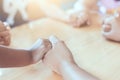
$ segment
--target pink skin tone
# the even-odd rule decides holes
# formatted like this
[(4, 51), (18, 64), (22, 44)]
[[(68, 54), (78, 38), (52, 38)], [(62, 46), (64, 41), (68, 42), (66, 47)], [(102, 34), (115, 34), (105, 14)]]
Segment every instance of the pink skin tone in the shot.
[[(90, 17), (90, 10), (89, 12), (90, 8), (90, 7), (93, 7), (90, 5), (94, 3), (90, 2), (92, 3), (89, 2), (88, 4), (87, 1), (77, 0), (73, 7), (69, 12), (69, 23), (75, 27), (78, 28), (85, 25), (90, 25), (90, 20), (91, 22)], [(90, 3), (90, 4), (89, 5), (89, 3)]]
[[(90, 20), (91, 22), (90, 17), (90, 13), (89, 15), (90, 11), (91, 10), (96, 10), (92, 8), (96, 6), (92, 6), (97, 4), (97, 0), (92, 0), (91, 2), (88, 0), (83, 0), (85, 1), (81, 0), (76, 0), (78, 1), (74, 4), (74, 8), (73, 8), (69, 18), (70, 19), (70, 23), (75, 27), (79, 27), (78, 28), (82, 26), (84, 25), (82, 24), (90, 25)], [(107, 9), (111, 9), (118, 8), (120, 5), (120, 1), (110, 0), (100, 0), (100, 1), (105, 8)], [(109, 5), (108, 3), (109, 1)]]
[[(119, 37), (120, 33), (120, 12), (118, 12), (120, 11), (116, 12), (112, 15), (109, 16), (104, 19), (102, 27), (102, 33), (105, 38), (110, 40), (117, 41), (119, 42), (120, 40), (120, 35)], [(105, 8), (109, 10), (111, 9), (115, 9), (119, 7), (120, 5), (120, 1), (118, 0), (119, 1), (111, 0), (101, 0), (102, 3)], [(108, 3), (109, 1), (109, 5)]]
[[(9, 48), (5, 46), (0, 45), (0, 68), (8, 68), (12, 67), (10, 68), (17, 67), (22, 67), (37, 63), (38, 62), (43, 59), (43, 63), (47, 66), (51, 67), (52, 70), (56, 72), (62, 76), (64, 80), (99, 80), (99, 79), (88, 73), (82, 69), (78, 67), (78, 66), (75, 62), (74, 60), (71, 52), (67, 47), (63, 41), (61, 41), (55, 37), (53, 35), (49, 40), (45, 39), (40, 39), (37, 41), (36, 42), (31, 48), (27, 50), (25, 49), (15, 49)], [(5, 34), (9, 31), (5, 32), (3, 33)]]
[(98, 10), (97, 3), (99, 1), (95, 0), (77, 0), (75, 4), (74, 3), (73, 7), (70, 12), (69, 18), (70, 22), (73, 26), (78, 28), (82, 26), (89, 25), (91, 25), (91, 14), (93, 11), (97, 11)]
[(10, 29), (9, 25), (6, 24), (8, 23), (2, 23), (0, 20), (0, 45), (5, 45), (6, 46), (10, 45), (11, 39)]
[(78, 28), (85, 25), (90, 25), (90, 23), (89, 12), (85, 11), (77, 11), (79, 12), (75, 12), (71, 14), (70, 13), (69, 20), (69, 24), (73, 25), (75, 28)]
[(103, 30), (102, 31), (103, 36), (107, 39), (115, 41), (118, 41), (119, 43), (120, 39), (120, 14), (119, 13), (115, 13), (115, 14), (104, 19), (102, 27)]
[[(120, 20), (120, 17), (119, 12), (118, 12), (114, 13), (114, 14), (110, 16), (105, 18), (103, 22), (104, 22), (102, 25), (102, 33), (105, 38), (108, 39), (115, 41), (120, 41), (120, 35), (119, 37), (120, 33), (120, 27), (119, 29), (120, 25), (120, 22), (119, 24)], [(85, 0), (83, 1), (84, 5), (83, 5), (78, 1), (82, 1), (83, 0), (78, 0), (76, 3), (71, 15), (70, 16), (70, 22), (73, 26), (78, 27), (82, 26), (84, 24), (90, 25), (90, 23), (89, 10), (93, 9), (89, 6), (91, 8), (88, 8), (88, 4), (84, 4), (90, 1)], [(101, 2), (106, 9), (108, 10), (118, 8), (120, 5), (120, 1), (110, 0), (101, 0)], [(77, 9), (77, 8), (81, 8), (82, 9)], [(95, 0), (92, 1), (95, 2)], [(92, 3), (93, 5), (95, 4), (93, 3)], [(109, 1), (109, 5), (108, 3)], [(76, 10), (78, 11), (75, 11)]]
[(43, 63), (47, 66), (48, 66), (54, 71), (62, 76), (64, 80), (99, 80), (99, 79), (90, 74), (79, 67), (78, 66), (75, 62), (74, 60), (71, 52), (67, 47), (64, 42), (59, 40), (58, 38), (54, 37), (50, 37), (50, 39), (49, 39), (51, 42), (53, 46), (51, 50), (49, 50), (47, 54), (45, 56), (43, 60)]
[[(54, 71), (62, 76), (64, 80), (100, 80), (82, 69), (78, 67), (78, 66), (75, 62), (74, 60), (71, 52), (67, 47), (64, 42), (59, 40), (55, 37), (53, 37), (53, 36), (49, 38), (50, 42), (49, 41), (45, 39), (41, 39), (36, 42), (31, 49), (27, 50), (19, 49), (14, 49), (8, 48), (4, 46), (0, 46), (0, 67), (2, 68), (19, 67), (27, 66), (32, 64), (36, 63), (42, 59), (43, 59), (43, 63), (47, 66), (49, 66)], [(52, 47), (51, 45), (52, 42)]]

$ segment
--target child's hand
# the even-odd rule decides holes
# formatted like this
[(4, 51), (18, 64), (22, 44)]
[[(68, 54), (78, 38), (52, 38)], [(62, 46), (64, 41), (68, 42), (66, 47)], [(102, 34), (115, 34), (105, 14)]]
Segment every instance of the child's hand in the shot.
[(73, 25), (73, 26), (78, 28), (85, 25), (90, 25), (90, 21), (89, 12), (85, 11), (79, 11), (77, 12), (72, 12), (74, 13), (70, 14), (69, 19), (70, 20), (69, 23)]
[(115, 41), (120, 41), (120, 14), (119, 13), (115, 13), (115, 14), (104, 19), (103, 25), (102, 28), (103, 28), (102, 33), (105, 38)]
[(10, 45), (11, 37), (9, 24), (8, 26), (6, 23), (0, 22), (0, 45), (6, 45), (6, 46)]
[(32, 63), (36, 63), (40, 61), (49, 50), (50, 50), (52, 46), (49, 40), (45, 39), (38, 39), (35, 43), (30, 50), (31, 51)]
[(50, 40), (53, 46), (51, 50), (46, 54), (43, 61), (46, 65), (50, 67), (56, 72), (60, 74), (60, 70), (59, 69), (61, 66), (62, 62), (66, 61), (67, 62), (71, 62), (69, 63), (74, 62), (72, 55), (70, 51), (67, 47), (64, 42), (59, 40), (55, 37), (50, 37)]

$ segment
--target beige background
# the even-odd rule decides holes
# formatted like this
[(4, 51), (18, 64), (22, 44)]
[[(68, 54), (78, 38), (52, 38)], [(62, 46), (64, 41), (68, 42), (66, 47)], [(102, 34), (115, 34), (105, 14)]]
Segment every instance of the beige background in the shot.
[[(119, 47), (120, 49), (120, 45), (119, 43), (105, 40), (103, 36), (101, 34), (101, 27), (99, 21), (100, 21), (100, 17), (97, 15), (92, 15), (92, 19), (93, 24), (90, 26), (86, 26), (82, 27), (79, 29), (74, 28), (71, 26), (51, 19), (45, 18), (40, 20), (34, 21), (29, 24), (22, 25), (13, 29), (12, 30), (12, 42), (10, 46), (10, 47), (17, 48), (29, 48), (39, 37), (42, 38), (47, 38), (51, 35), (55, 35), (61, 39), (62, 40), (64, 40), (67, 45), (72, 52), (75, 60), (76, 62), (79, 66), (80, 67), (90, 73), (96, 76), (102, 80), (120, 80), (120, 68), (119, 70), (120, 64), (119, 65), (120, 59), (120, 52)], [(0, 80), (62, 80), (62, 78), (56, 74), (51, 71), (48, 67), (44, 66), (45, 65), (41, 63), (37, 63), (39, 64), (28, 66), (28, 67), (12, 69), (0, 69), (3, 73), (1, 77), (0, 75)]]

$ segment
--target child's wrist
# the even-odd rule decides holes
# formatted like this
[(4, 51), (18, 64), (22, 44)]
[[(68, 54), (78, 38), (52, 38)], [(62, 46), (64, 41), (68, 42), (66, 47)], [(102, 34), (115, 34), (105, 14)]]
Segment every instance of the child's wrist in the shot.
[(34, 64), (35, 63), (33, 59), (33, 57), (32, 50), (30, 49), (28, 50), (27, 50), (29, 58), (29, 62), (30, 64)]
[(63, 60), (63, 62), (62, 60), (59, 66), (59, 70), (61, 74), (61, 70), (62, 71), (64, 67), (75, 65), (77, 64), (73, 61), (74, 62), (68, 61)]

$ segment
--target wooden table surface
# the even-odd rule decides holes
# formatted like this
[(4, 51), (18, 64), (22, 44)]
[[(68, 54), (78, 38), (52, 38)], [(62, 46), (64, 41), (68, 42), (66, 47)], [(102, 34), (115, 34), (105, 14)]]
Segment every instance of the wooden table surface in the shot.
[[(105, 40), (103, 36), (101, 34), (101, 28), (99, 24), (97, 22), (99, 18), (98, 17), (94, 15), (93, 20), (94, 18), (94, 23), (90, 26), (88, 26), (82, 27), (78, 29), (66, 24), (50, 19), (43, 19), (32, 22), (29, 24), (23, 25), (12, 29), (12, 42), (10, 46), (10, 47), (15, 48), (28, 48), (39, 38), (47, 38), (51, 35), (55, 35), (61, 39), (64, 40), (67, 45), (72, 52), (75, 60), (76, 62), (79, 66), (80, 67), (92, 74), (98, 77), (102, 80), (120, 80), (120, 56), (120, 52), (119, 47), (120, 49), (120, 44), (115, 42)], [(0, 69), (0, 70), (2, 73), (1, 77), (0, 75), (0, 80), (62, 80), (62, 78), (50, 70), (50, 69), (40, 62), (40, 63), (33, 65), (21, 68), (7, 69)]]

